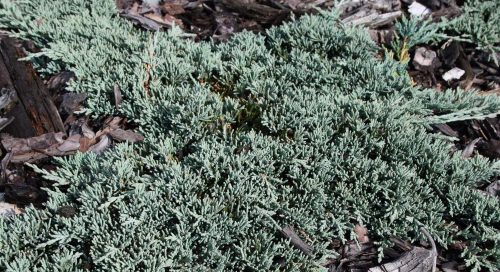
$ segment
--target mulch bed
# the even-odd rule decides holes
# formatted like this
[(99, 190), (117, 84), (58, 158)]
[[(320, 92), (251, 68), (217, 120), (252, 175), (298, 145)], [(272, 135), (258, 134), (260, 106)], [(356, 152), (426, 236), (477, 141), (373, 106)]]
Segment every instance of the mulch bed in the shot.
[[(38, 167), (48, 170), (55, 169), (50, 160), (52, 156), (68, 155), (77, 152), (101, 152), (114, 142), (127, 141), (142, 141), (141, 136), (135, 133), (123, 118), (111, 117), (92, 121), (75, 113), (84, 101), (86, 96), (69, 93), (65, 90), (66, 84), (74, 75), (67, 71), (42, 81), (36, 74), (30, 64), (19, 64), (17, 72), (0, 69), (0, 78), (10, 78), (12, 73), (29, 75), (31, 87), (36, 86), (37, 93), (31, 93), (35, 100), (44, 100), (30, 107), (18, 107), (10, 116), (17, 118), (5, 127), (10, 136), (4, 134), (0, 138), (3, 146), (2, 175), (0, 191), (5, 201), (22, 207), (31, 203), (41, 207), (46, 198), (45, 192), (39, 188), (51, 186), (23, 162), (34, 162)], [(333, 7), (335, 0), (197, 0), (174, 0), (166, 1), (144, 0), (116, 0), (119, 15), (136, 23), (138, 27), (152, 31), (168, 30), (175, 24), (185, 31), (185, 37), (199, 41), (210, 39), (220, 42), (227, 40), (234, 34), (243, 30), (259, 32), (295, 17)], [(477, 89), (482, 94), (500, 93), (500, 68), (487, 58), (487, 53), (476, 50), (473, 45), (456, 42), (445, 42), (438, 44), (422, 45), (410, 51), (409, 74), (418, 85), (439, 91), (449, 88)], [(391, 0), (345, 1), (340, 8), (342, 21), (369, 27), (373, 39), (379, 43), (389, 43), (393, 34), (393, 25), (396, 19), (408, 13), (408, 7), (414, 1), (408, 0), (397, 1)], [(435, 132), (456, 138), (455, 149), (462, 152), (464, 159), (479, 154), (492, 159), (500, 159), (500, 118), (490, 118), (483, 120), (473, 120), (432, 126)], [(332, 271), (364, 271), (377, 265), (377, 251), (369, 240), (364, 228), (360, 227), (357, 232), (359, 241), (364, 241), (359, 248), (353, 240), (343, 246), (338, 240), (336, 251), (342, 256), (329, 265)], [(421, 0), (420, 2), (432, 11), (431, 16), (435, 21), (443, 17), (451, 18), (459, 15), (463, 1), (443, 0)], [(438, 266), (453, 271), (466, 270), (459, 257), (460, 244), (445, 251), (438, 249)], [(386, 262), (400, 258), (406, 252), (410, 252), (413, 247), (404, 241), (394, 238), (394, 247), (386, 249)], [(414, 61), (420, 47), (431, 52), (435, 59), (432, 66), (423, 68)], [(466, 72), (460, 80), (444, 80), (443, 75), (455, 66)], [(484, 186), (485, 193), (496, 194), (500, 191), (500, 184), (494, 181), (489, 185)], [(27, 43), (16, 45), (18, 55), (22, 53), (19, 48), (29, 51), (37, 50)], [(15, 82), (5, 83), (0, 80), (0, 88), (14, 90), (18, 87)], [(50, 120), (51, 127), (44, 127), (40, 117), (45, 115), (44, 120)], [(120, 89), (115, 89), (115, 101), (120, 104)], [(14, 47), (1, 47), (4, 54)], [(4, 56), (0, 61), (0, 65), (10, 60)], [(421, 246), (430, 246), (424, 242)]]

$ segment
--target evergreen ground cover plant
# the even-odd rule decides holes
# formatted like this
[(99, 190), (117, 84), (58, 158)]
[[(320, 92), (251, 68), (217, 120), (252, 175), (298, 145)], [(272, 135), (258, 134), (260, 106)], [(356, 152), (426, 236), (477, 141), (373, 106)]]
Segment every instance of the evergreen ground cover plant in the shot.
[(488, 53), (490, 58), (498, 67), (498, 54), (500, 54), (500, 1), (467, 0), (462, 8), (462, 14), (450, 20), (446, 19), (435, 22), (430, 18), (411, 17), (409, 18), (403, 17), (395, 23), (395, 38), (390, 42), (389, 46), (396, 59), (405, 62), (409, 61), (410, 56), (408, 51), (419, 44), (423, 45), (432, 42), (441, 42), (450, 39), (470, 43), (478, 49)]
[[(221, 44), (192, 42), (184, 39), (179, 31), (151, 33), (140, 30), (117, 16), (111, 0), (16, 1), (0, 0), (0, 26), (19, 37), (32, 40), (44, 50), (30, 57), (42, 74), (52, 74), (65, 70), (73, 71), (78, 78), (70, 83), (69, 90), (88, 94), (86, 113), (94, 117), (118, 114), (127, 117), (145, 137), (145, 142), (136, 145), (120, 144), (104, 154), (79, 154), (58, 160), (59, 168), (53, 172), (40, 171), (53, 183), (45, 209), (26, 208), (24, 215), (0, 219), (0, 271), (221, 271), (320, 270), (327, 259), (337, 257), (330, 247), (333, 239), (355, 239), (354, 224), (366, 225), (370, 236), (381, 248), (390, 244), (390, 237), (396, 236), (413, 241), (421, 239), (419, 227), (424, 225), (442, 248), (456, 242), (465, 242), (467, 246), (461, 254), (471, 269), (500, 270), (500, 201), (477, 190), (496, 173), (495, 164), (481, 157), (465, 159), (450, 151), (451, 142), (427, 131), (428, 124), (483, 117), (500, 112), (499, 98), (456, 90), (440, 92), (414, 87), (403, 65), (393, 60), (375, 58), (377, 49), (364, 30), (340, 24), (334, 13), (322, 13), (272, 28), (263, 35), (244, 32)], [(279, 233), (285, 225), (291, 225), (314, 249), (312, 257), (304, 255)], [(113, 107), (112, 92), (115, 83), (121, 87), (125, 100), (118, 110)], [(58, 212), (68, 206), (75, 208), (77, 213), (69, 217)]]
[(479, 49), (489, 52), (491, 59), (493, 59), (497, 66), (499, 65), (499, 60), (497, 54), (500, 54), (500, 1), (494, 0), (467, 0), (463, 8), (463, 14), (457, 18), (450, 21), (449, 30), (452, 33), (458, 38), (473, 44)]

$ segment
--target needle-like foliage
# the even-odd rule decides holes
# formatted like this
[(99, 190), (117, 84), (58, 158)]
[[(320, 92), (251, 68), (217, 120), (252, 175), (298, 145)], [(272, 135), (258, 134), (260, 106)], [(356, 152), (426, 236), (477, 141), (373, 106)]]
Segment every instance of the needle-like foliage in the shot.
[(425, 44), (427, 43), (441, 40), (447, 37), (444, 33), (444, 29), (447, 24), (443, 22), (439, 23), (434, 23), (429, 19), (422, 20), (421, 18), (417, 17), (403, 17), (395, 23), (395, 38), (391, 41), (390, 46), (396, 59), (403, 63), (407, 63), (410, 59), (409, 51), (419, 44)]
[[(420, 238), (419, 225), (423, 224), (442, 247), (461, 241), (468, 245), (462, 253), (471, 268), (496, 270), (500, 269), (500, 201), (477, 190), (494, 174), (493, 164), (480, 157), (464, 160), (457, 154), (450, 154), (450, 143), (429, 133), (426, 128), (429, 123), (481, 117), (500, 112), (499, 99), (454, 91), (440, 93), (413, 87), (403, 65), (392, 60), (375, 58), (376, 48), (364, 30), (342, 25), (333, 13), (310, 16), (271, 29), (264, 35), (240, 33), (224, 44), (196, 43), (180, 39), (177, 31), (146, 33), (116, 16), (112, 0), (62, 0), (20, 1), (0, 0), (0, 25), (20, 37), (32, 40), (45, 49), (31, 58), (43, 73), (54, 73), (64, 69), (74, 71), (77, 77), (70, 85), (70, 90), (88, 94), (87, 113), (97, 116), (120, 114), (136, 124), (146, 140), (138, 145), (120, 144), (102, 155), (80, 154), (58, 160), (59, 168), (53, 172), (40, 171), (53, 183), (45, 209), (27, 208), (23, 215), (0, 219), (0, 271), (269, 271), (276, 270), (299, 271), (321, 270), (324, 263), (337, 254), (331, 250), (332, 239), (355, 239), (354, 224), (367, 225), (370, 237), (381, 247), (388, 245), (391, 237), (397, 236), (414, 241)], [(279, 232), (286, 225), (292, 225), (302, 239), (313, 247), (312, 257), (302, 254)], [(111, 97), (114, 84), (118, 84), (124, 92), (124, 101), (118, 111), (113, 108)], [(74, 216), (61, 213), (68, 205), (76, 209)]]
[(497, 54), (500, 54), (500, 1), (496, 0), (467, 0), (463, 8), (463, 14), (450, 22), (449, 30), (460, 38), (469, 42), (477, 46), (476, 48), (489, 52), (492, 59), (499, 65), (499, 60)]

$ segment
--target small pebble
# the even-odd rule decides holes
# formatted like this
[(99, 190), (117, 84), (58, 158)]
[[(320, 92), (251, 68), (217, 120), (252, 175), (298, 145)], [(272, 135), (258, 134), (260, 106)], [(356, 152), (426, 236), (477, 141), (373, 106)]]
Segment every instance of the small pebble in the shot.
[(442, 76), (445, 81), (457, 80), (461, 78), (465, 73), (465, 71), (459, 68), (456, 68), (456, 67), (448, 71)]
[(425, 6), (415, 1), (409, 7), (408, 11), (411, 15), (415, 16), (420, 17), (427, 15), (431, 13), (431, 10)]

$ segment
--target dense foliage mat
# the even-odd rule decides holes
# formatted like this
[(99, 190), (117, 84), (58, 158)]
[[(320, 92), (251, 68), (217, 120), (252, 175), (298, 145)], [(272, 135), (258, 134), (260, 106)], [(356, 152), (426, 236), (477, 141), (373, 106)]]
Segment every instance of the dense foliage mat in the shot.
[[(116, 114), (123, 115), (136, 124), (147, 140), (139, 145), (120, 144), (102, 155), (80, 154), (59, 161), (59, 170), (44, 175), (54, 183), (45, 209), (27, 208), (24, 215), (0, 219), (0, 270), (15, 271), (157, 271), (162, 269), (196, 271), (228, 270), (265, 271), (277, 269), (307, 271), (321, 268), (323, 261), (336, 256), (329, 246), (333, 239), (352, 239), (354, 224), (366, 225), (372, 238), (383, 248), (393, 236), (414, 240), (420, 239), (419, 226), (424, 225), (442, 247), (461, 241), (468, 245), (462, 254), (472, 268), (500, 269), (500, 201), (476, 190), (494, 174), (494, 166), (484, 158), (461, 159), (459, 154), (450, 154), (450, 142), (428, 133), (426, 128), (430, 123), (479, 117), (500, 112), (500, 103), (497, 97), (480, 97), (471, 92), (450, 91), (441, 93), (414, 88), (403, 66), (395, 61), (375, 58), (376, 49), (365, 31), (340, 24), (333, 13), (308, 16), (268, 31), (265, 36), (243, 32), (224, 44), (194, 43), (182, 39), (179, 32), (146, 33), (116, 16), (113, 0), (16, 1), (2, 0), (0, 6), (0, 25), (20, 37), (33, 40), (45, 50), (30, 57), (42, 73), (51, 74), (63, 70), (73, 70), (78, 78), (69, 85), (71, 90), (88, 94), (87, 113), (95, 117)], [(314, 246), (314, 256), (306, 256), (292, 246), (279, 230), (286, 225), (292, 225), (304, 240)], [(126, 99), (116, 111), (111, 100), (114, 84), (121, 86)]]
[(500, 1), (496, 0), (467, 0), (463, 8), (463, 14), (455, 19), (451, 20), (448, 30), (456, 35), (456, 37), (474, 44), (479, 49), (484, 50), (490, 53), (492, 59), (499, 65), (499, 60), (497, 54), (500, 54)]

